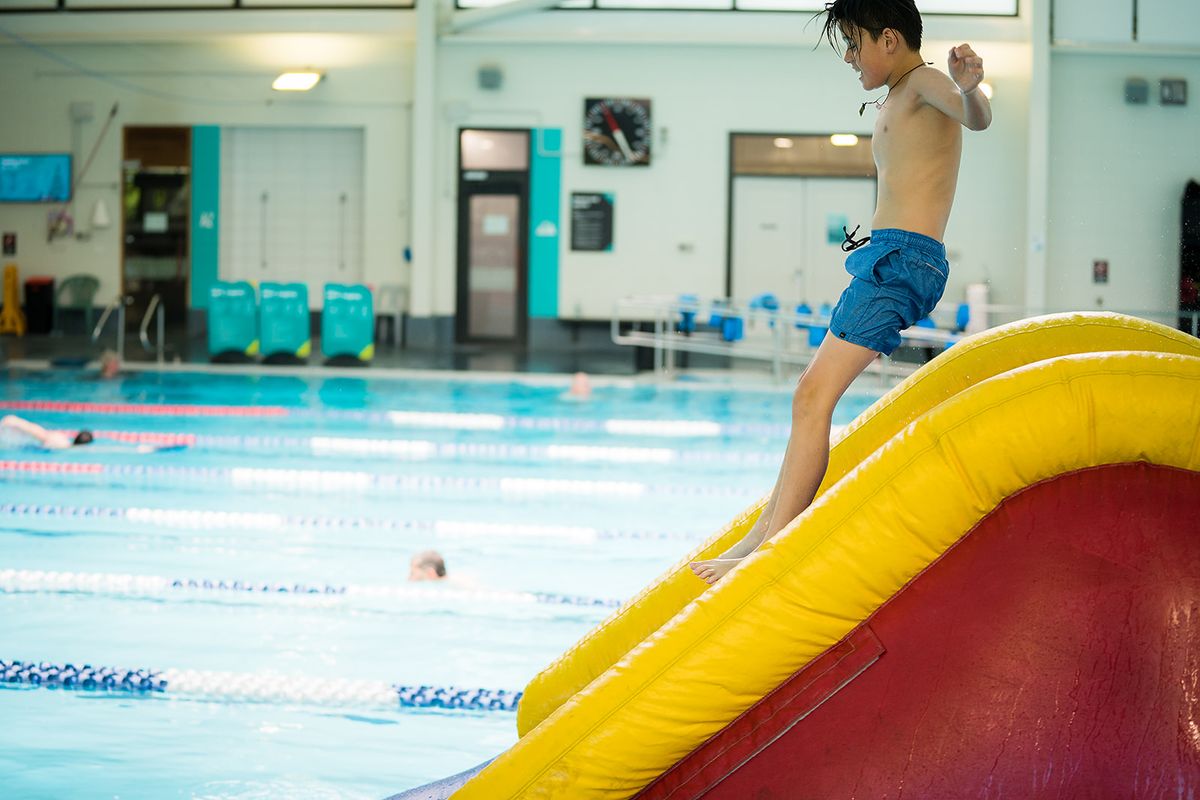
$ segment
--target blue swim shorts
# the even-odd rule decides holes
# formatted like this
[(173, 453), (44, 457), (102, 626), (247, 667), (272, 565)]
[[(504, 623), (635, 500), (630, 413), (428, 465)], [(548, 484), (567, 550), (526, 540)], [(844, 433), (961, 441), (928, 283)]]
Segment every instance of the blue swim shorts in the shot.
[(900, 331), (929, 315), (943, 294), (949, 274), (944, 245), (928, 236), (896, 229), (873, 230), (869, 244), (852, 252), (846, 260), (846, 270), (853, 278), (833, 310), (829, 329), (832, 334), (843, 340), (889, 355), (898, 347), (901, 341)]

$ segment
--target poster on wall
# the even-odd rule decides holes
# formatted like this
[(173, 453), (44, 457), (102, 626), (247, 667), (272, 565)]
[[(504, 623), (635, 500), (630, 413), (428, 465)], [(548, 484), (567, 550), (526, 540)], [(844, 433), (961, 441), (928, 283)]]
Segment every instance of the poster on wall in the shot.
[(611, 252), (613, 248), (613, 219), (614, 197), (612, 193), (595, 193), (573, 192), (571, 198), (571, 251)]
[(827, 243), (831, 245), (841, 245), (845, 240), (845, 231), (849, 223), (849, 218), (846, 214), (831, 213), (827, 213), (826, 232)]

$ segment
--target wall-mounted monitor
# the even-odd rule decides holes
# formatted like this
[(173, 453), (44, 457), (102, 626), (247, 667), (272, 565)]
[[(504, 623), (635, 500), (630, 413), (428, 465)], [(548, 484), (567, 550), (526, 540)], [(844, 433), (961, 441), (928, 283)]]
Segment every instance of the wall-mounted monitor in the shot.
[(68, 201), (71, 196), (72, 174), (72, 155), (64, 153), (13, 154), (0, 152), (0, 202), (13, 203), (58, 203)]

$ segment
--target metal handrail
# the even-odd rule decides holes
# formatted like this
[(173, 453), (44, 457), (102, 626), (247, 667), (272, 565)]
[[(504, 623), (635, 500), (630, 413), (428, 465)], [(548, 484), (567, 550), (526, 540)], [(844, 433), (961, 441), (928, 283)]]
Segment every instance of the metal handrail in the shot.
[(126, 305), (132, 300), (128, 296), (118, 295), (105, 309), (91, 334), (91, 339), (93, 343), (98, 341), (106, 323), (115, 309), (118, 318), (117, 333), (117, 354), (120, 362), (124, 363), (124, 351), (125, 311)]
[[(684, 351), (768, 361), (777, 380), (783, 378), (783, 364), (808, 364), (816, 350), (807, 345), (807, 337), (801, 335), (798, 347), (795, 341), (797, 329), (828, 326), (828, 317), (792, 313), (788, 310), (769, 310), (730, 300), (707, 302), (686, 302), (670, 296), (625, 297), (616, 303), (611, 321), (611, 340), (616, 344), (648, 347), (654, 350), (654, 370), (664, 376), (675, 369), (675, 352)], [(685, 335), (675, 329), (682, 312), (690, 312), (698, 317), (711, 311), (727, 317), (739, 317), (746, 321), (747, 329), (743, 338), (735, 342), (727, 342), (707, 334)], [(961, 334), (942, 329), (915, 326), (899, 332), (902, 340), (910, 346), (940, 348), (961, 338)], [(1173, 322), (1190, 318), (1193, 335), (1200, 331), (1200, 312), (1163, 310), (1123, 312), (1132, 316)], [(877, 358), (867, 369), (879, 373), (881, 380), (887, 375), (903, 376), (911, 373), (918, 365)], [(1046, 311), (1015, 306), (987, 305), (979, 309), (986, 314), (1016, 314), (1017, 318), (1026, 318), (1030, 311)], [(621, 322), (653, 323), (653, 331), (621, 331)], [(757, 332), (754, 327), (765, 321), (766, 327)]]
[(155, 294), (152, 298), (143, 317), (139, 330), (139, 338), (145, 351), (150, 352), (152, 348), (147, 332), (151, 318), (157, 311), (157, 363), (164, 364), (164, 330), (165, 326), (164, 315), (164, 308), (159, 294)]
[[(806, 365), (816, 352), (798, 332), (811, 326), (828, 327), (828, 318), (813, 314), (797, 314), (790, 311), (756, 308), (734, 301), (722, 301), (719, 305), (683, 302), (669, 297), (626, 297), (616, 303), (610, 327), (611, 340), (617, 344), (651, 347), (654, 351), (655, 372), (665, 375), (675, 370), (675, 352), (682, 351), (768, 361), (776, 380), (783, 380), (783, 365)], [(683, 310), (700, 315), (711, 310), (724, 316), (744, 318), (749, 327), (742, 339), (735, 342), (727, 342), (704, 335), (685, 335), (675, 330), (675, 322)], [(901, 332), (901, 337), (910, 345), (933, 347), (943, 346), (958, 339), (957, 335), (941, 329), (914, 327)], [(874, 361), (865, 371), (877, 373), (882, 381), (888, 376), (905, 377), (919, 366), (885, 358)], [(653, 322), (654, 331), (620, 331), (621, 321)], [(764, 323), (766, 336), (756, 333), (754, 327)]]

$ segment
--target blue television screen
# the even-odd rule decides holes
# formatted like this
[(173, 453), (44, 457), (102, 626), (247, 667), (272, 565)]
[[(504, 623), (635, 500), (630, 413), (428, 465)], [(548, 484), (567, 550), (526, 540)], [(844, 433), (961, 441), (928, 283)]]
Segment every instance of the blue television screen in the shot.
[(72, 158), (70, 154), (60, 153), (38, 154), (0, 154), (0, 202), (21, 203), (65, 202), (70, 199), (72, 178)]

